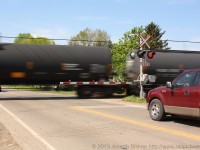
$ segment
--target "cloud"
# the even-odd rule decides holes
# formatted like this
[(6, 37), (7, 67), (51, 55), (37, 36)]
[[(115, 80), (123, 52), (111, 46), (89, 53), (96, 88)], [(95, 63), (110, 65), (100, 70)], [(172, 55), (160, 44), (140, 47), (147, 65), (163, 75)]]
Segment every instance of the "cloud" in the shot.
[[(32, 31), (30, 32), (34, 37), (38, 37), (38, 36), (42, 37), (46, 37), (50, 39), (68, 39), (69, 35), (69, 34), (66, 29), (61, 27), (56, 27), (58, 28), (40, 28), (32, 29)], [(59, 45), (65, 45), (67, 44), (67, 40), (56, 40), (55, 43)]]
[(51, 38), (55, 38), (66, 37), (68, 35), (68, 31), (67, 33), (66, 29), (59, 27), (55, 28), (51, 29), (53, 28), (40, 28), (32, 29), (32, 34), (36, 36), (41, 36)]

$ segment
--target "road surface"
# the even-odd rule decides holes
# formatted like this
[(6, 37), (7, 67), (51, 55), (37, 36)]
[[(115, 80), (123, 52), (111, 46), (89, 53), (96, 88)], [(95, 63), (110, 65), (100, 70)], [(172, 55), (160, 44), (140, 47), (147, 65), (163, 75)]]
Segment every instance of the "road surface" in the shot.
[(176, 117), (167, 119), (166, 121), (160, 122), (152, 121), (144, 105), (140, 105), (122, 102), (120, 98), (102, 99), (77, 99), (76, 96), (70, 96), (36, 92), (4, 89), (4, 92), (0, 93), (0, 120), (10, 132), (18, 144), (25, 150), (90, 150), (157, 150), (176, 149), (195, 150), (200, 149), (200, 121), (180, 118)]

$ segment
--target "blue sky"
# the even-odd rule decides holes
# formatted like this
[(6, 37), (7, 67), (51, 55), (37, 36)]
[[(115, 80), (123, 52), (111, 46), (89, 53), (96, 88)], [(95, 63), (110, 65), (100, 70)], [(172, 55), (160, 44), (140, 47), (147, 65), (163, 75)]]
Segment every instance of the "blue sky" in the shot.
[[(30, 33), (39, 36), (45, 36), (49, 38), (63, 38), (68, 39), (77, 34), (82, 30), (88, 27), (92, 29), (101, 29), (106, 31), (110, 35), (113, 42), (117, 42), (122, 37), (125, 32), (129, 31), (134, 27), (141, 26), (145, 26), (153, 21), (161, 27), (163, 31), (167, 31), (162, 39), (179, 40), (200, 41), (200, 21), (199, 17), (200, 13), (200, 0), (97, 0), (46, 0), (1, 0), (0, 3), (1, 8), (0, 15), (1, 20), (0, 29), (1, 35), (8, 36), (16, 36), (20, 33)], [(200, 50), (200, 44), (176, 43), (170, 43), (171, 49)], [(12, 42), (12, 39), (2, 39), (2, 42)], [(59, 44), (67, 43), (63, 41), (55, 43)]]

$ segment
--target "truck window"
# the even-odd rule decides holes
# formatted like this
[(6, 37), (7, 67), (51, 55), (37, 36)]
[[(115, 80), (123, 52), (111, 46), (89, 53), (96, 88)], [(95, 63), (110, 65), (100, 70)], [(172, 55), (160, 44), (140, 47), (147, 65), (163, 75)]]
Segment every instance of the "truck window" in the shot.
[(190, 86), (193, 78), (195, 74), (195, 72), (189, 72), (180, 77), (175, 81), (174, 86), (175, 88), (179, 88), (183, 87)]
[(194, 79), (193, 86), (198, 86), (199, 85), (200, 77), (200, 72), (197, 72)]

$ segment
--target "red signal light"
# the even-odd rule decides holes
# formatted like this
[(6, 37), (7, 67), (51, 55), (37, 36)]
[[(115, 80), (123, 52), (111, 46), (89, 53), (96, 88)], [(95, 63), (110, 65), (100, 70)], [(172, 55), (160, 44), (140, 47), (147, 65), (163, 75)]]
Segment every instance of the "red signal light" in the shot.
[(156, 55), (156, 53), (151, 51), (150, 50), (147, 54), (147, 56), (150, 60), (151, 59), (155, 56), (153, 55)]

